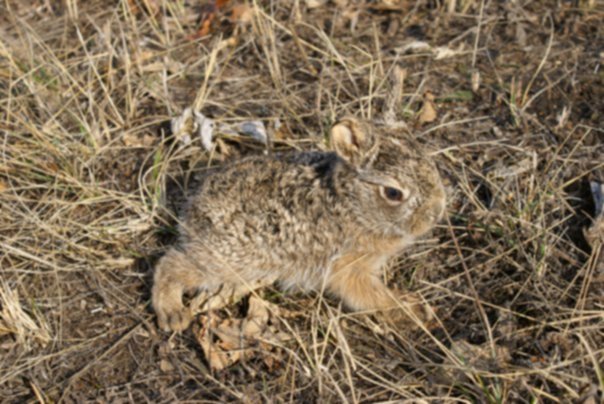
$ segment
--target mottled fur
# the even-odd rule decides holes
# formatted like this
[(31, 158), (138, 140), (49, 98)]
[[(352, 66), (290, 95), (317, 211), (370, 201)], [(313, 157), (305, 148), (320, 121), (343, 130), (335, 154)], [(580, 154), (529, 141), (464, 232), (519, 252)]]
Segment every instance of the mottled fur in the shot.
[[(191, 200), (181, 227), (181, 239), (177, 246), (170, 249), (157, 265), (153, 290), (153, 304), (161, 328), (168, 330), (183, 330), (191, 323), (191, 313), (183, 304), (183, 294), (203, 288), (211, 289), (225, 283), (246, 283), (275, 273), (283, 286), (319, 290), (324, 289), (340, 297), (348, 307), (354, 310), (383, 310), (398, 306), (396, 296), (388, 291), (380, 278), (380, 268), (407, 245), (430, 229), (442, 215), (445, 205), (445, 194), (435, 165), (418, 150), (406, 136), (351, 118), (345, 118), (331, 129), (331, 152), (296, 152), (282, 155), (249, 157), (220, 168), (206, 178), (195, 196)], [(388, 199), (386, 186), (401, 191), (401, 201)], [(391, 197), (400, 196), (390, 189)]]

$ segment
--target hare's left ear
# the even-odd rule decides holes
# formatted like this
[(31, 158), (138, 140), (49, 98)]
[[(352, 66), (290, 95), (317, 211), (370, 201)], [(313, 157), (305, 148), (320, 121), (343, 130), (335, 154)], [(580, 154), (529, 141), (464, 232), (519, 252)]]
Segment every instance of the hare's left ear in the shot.
[(369, 162), (377, 150), (377, 140), (373, 134), (369, 125), (352, 117), (345, 117), (339, 121), (331, 128), (330, 135), (330, 146), (335, 152), (354, 166), (362, 166)]

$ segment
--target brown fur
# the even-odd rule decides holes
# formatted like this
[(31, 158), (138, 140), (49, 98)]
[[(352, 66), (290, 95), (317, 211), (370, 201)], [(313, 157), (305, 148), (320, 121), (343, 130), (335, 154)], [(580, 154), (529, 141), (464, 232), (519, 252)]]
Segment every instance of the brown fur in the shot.
[[(323, 288), (340, 297), (348, 307), (354, 310), (387, 310), (401, 305), (396, 295), (388, 290), (380, 278), (380, 269), (407, 245), (430, 229), (441, 217), (445, 207), (445, 193), (434, 164), (404, 135), (379, 128), (353, 118), (345, 118), (331, 129), (332, 152), (310, 152), (246, 158), (221, 168), (207, 177), (196, 196), (192, 198), (182, 224), (180, 243), (169, 250), (157, 265), (152, 295), (160, 327), (166, 330), (183, 330), (191, 323), (191, 311), (183, 305), (183, 294), (202, 288), (210, 289), (225, 283), (253, 282), (269, 275), (277, 275), (282, 286), (317, 290)], [(410, 296), (405, 304), (418, 314), (417, 299)], [(393, 200), (386, 186), (400, 191), (401, 200)]]

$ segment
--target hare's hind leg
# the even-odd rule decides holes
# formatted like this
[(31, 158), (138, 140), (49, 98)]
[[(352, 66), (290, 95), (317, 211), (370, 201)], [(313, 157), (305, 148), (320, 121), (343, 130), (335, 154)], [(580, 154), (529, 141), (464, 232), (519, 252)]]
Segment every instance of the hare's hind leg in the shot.
[(203, 271), (184, 253), (172, 248), (161, 258), (156, 267), (154, 278), (154, 284), (152, 290), (152, 301), (153, 307), (157, 315), (159, 327), (166, 331), (181, 331), (187, 328), (190, 324), (193, 316), (191, 310), (183, 305), (183, 297), (184, 293), (195, 290), (204, 284)]

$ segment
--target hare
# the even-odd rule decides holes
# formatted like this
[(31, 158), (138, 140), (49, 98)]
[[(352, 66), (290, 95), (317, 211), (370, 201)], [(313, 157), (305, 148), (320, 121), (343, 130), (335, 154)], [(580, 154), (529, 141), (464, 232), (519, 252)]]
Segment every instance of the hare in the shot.
[(275, 275), (285, 288), (298, 287), (305, 289), (324, 290), (340, 298), (349, 309), (356, 311), (409, 308), (421, 318), (429, 316), (415, 298), (408, 296), (404, 304), (382, 283), (380, 269), (394, 256), (437, 223), (445, 210), (445, 192), (435, 164), (427, 157), (403, 134), (347, 116), (335, 124), (330, 131), (330, 151), (300, 152), (245, 158), (220, 168), (206, 177), (196, 195), (190, 201), (180, 227), (180, 241), (161, 258), (155, 269), (152, 302), (161, 329), (179, 331), (188, 328), (193, 314), (183, 303), (183, 294), (205, 289), (210, 290), (224, 284), (240, 284)]

